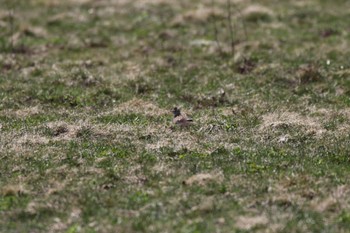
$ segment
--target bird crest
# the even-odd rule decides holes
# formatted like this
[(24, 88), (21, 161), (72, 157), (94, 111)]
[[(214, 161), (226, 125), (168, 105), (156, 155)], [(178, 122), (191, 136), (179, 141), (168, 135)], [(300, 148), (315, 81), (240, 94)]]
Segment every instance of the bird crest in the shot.
[(172, 112), (174, 115), (173, 123), (175, 124), (183, 127), (184, 126), (188, 126), (194, 121), (190, 118), (189, 118), (184, 114), (182, 114), (180, 109), (176, 107), (175, 106), (173, 110), (172, 111)]

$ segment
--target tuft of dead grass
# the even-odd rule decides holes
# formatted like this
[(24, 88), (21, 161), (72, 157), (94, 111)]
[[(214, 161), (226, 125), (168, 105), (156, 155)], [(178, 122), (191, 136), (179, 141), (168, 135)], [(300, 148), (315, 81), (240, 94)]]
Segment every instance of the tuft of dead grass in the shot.
[(76, 13), (72, 11), (67, 11), (69, 12), (64, 12), (56, 14), (47, 19), (48, 24), (54, 24), (59, 23), (65, 20), (69, 19), (77, 22), (78, 23), (84, 23), (88, 21), (88, 17), (86, 15), (78, 13)]
[(267, 21), (273, 18), (274, 16), (274, 12), (270, 9), (264, 6), (258, 5), (249, 5), (249, 6), (242, 10), (241, 14), (246, 20), (255, 22), (260, 21)]
[(56, 121), (54, 122), (49, 122), (44, 125), (51, 130), (52, 130), (54, 138), (51, 140), (56, 141), (66, 141), (73, 140), (77, 138), (85, 136), (84, 134), (88, 134), (87, 136), (95, 137), (108, 136), (110, 133), (111, 127), (110, 127), (103, 125), (93, 124), (88, 121), (78, 121), (78, 122), (74, 124), (73, 122), (72, 124), (62, 121)]
[(4, 110), (0, 112), (1, 115), (11, 116), (16, 117), (22, 119), (32, 116), (38, 115), (38, 114), (42, 113), (42, 110), (40, 106), (34, 106), (32, 107), (27, 107), (16, 110), (15, 111), (11, 110)]
[(177, 16), (171, 21), (171, 25), (176, 26), (182, 25), (186, 23), (187, 22), (192, 22), (203, 23), (208, 22), (209, 19), (213, 17), (220, 18), (226, 17), (225, 16), (225, 12), (222, 10), (218, 8), (209, 8), (202, 5), (200, 5), (197, 9), (191, 10), (188, 11), (183, 14)]
[(58, 121), (56, 122), (50, 122), (46, 124), (48, 128), (52, 130), (54, 136), (59, 138), (63, 140), (63, 139), (68, 140), (72, 140), (70, 139), (75, 138), (77, 133), (79, 129), (79, 126), (75, 125), (69, 124), (63, 121)]
[(24, 35), (33, 37), (38, 38), (44, 38), (48, 37), (48, 33), (46, 29), (41, 27), (35, 26), (25, 26), (24, 28), (23, 26), (22, 32)]
[(211, 173), (200, 173), (192, 176), (185, 180), (183, 183), (185, 185), (191, 186), (196, 184), (202, 186), (203, 186), (211, 182), (221, 183), (223, 181), (224, 177), (223, 173), (220, 171), (215, 171)]
[[(59, 193), (59, 192), (64, 190), (65, 189), (67, 184), (66, 184), (65, 180), (64, 182), (59, 182), (54, 180), (50, 180), (49, 183), (50, 183), (50, 187), (48, 187), (45, 193), (46, 197), (49, 197), (50, 195)], [(48, 175), (49, 175), (48, 171), (47, 174)]]
[(321, 74), (319, 68), (315, 65), (310, 64), (301, 66), (300, 67), (297, 71), (297, 76), (300, 84), (305, 84), (314, 82), (321, 81), (324, 79)]
[(177, 6), (179, 1), (165, 0), (136, 0), (132, 1), (126, 0), (117, 0), (119, 1), (115, 1), (112, 3), (119, 7), (123, 6), (127, 6), (131, 4), (134, 7), (140, 9), (144, 9), (145, 7), (152, 6), (152, 5), (155, 6), (164, 5)]
[(195, 211), (204, 212), (206, 213), (211, 211), (215, 209), (215, 198), (212, 196), (208, 196), (210, 197), (205, 197), (201, 199), (200, 203), (197, 205), (192, 207), (191, 210), (191, 211)]
[(49, 143), (49, 138), (41, 136), (36, 134), (27, 133), (18, 138), (11, 144), (13, 149), (16, 151), (21, 151), (25, 145), (29, 144), (30, 145), (44, 145)]
[(237, 218), (236, 223), (235, 225), (239, 228), (243, 230), (250, 230), (258, 226), (267, 225), (269, 222), (268, 218), (264, 215), (259, 215), (261, 216), (241, 216)]
[(302, 116), (301, 114), (294, 112), (284, 111), (286, 112), (270, 113), (266, 114), (262, 116), (262, 123), (259, 128), (259, 132), (271, 131), (275, 130), (279, 128), (292, 127), (302, 127), (309, 133), (318, 136), (322, 135), (326, 130), (322, 126), (319, 120), (316, 118), (306, 116)]
[(129, 184), (138, 185), (143, 185), (148, 180), (147, 176), (145, 176), (142, 172), (141, 164), (136, 166), (132, 167), (132, 169), (128, 170), (126, 174), (123, 177), (123, 181)]
[(5, 185), (5, 186), (1, 188), (1, 195), (6, 196), (15, 196), (28, 194), (28, 191), (20, 184), (8, 184), (10, 185)]
[(319, 198), (316, 198), (311, 205), (313, 209), (314, 209), (319, 212), (322, 213), (326, 211), (330, 211), (334, 212), (340, 208), (348, 208), (349, 204), (347, 200), (346, 200), (350, 192), (349, 186), (345, 185), (341, 185), (332, 190), (329, 196), (323, 199)]
[(150, 143), (146, 144), (146, 149), (150, 150), (154, 150), (158, 151), (162, 148), (173, 148), (174, 151), (179, 151), (185, 149), (189, 149), (187, 150), (194, 151), (200, 149), (201, 147), (197, 140), (195, 136), (194, 136), (189, 132), (184, 131), (174, 132), (169, 128), (168, 129), (164, 128), (164, 131), (160, 131), (156, 130), (159, 132), (157, 133), (162, 132), (162, 136), (155, 142)]

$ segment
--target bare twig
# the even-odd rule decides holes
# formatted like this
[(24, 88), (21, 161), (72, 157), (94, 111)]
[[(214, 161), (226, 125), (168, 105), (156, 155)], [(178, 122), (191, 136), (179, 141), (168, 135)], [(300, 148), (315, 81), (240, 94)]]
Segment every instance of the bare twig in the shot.
[(245, 23), (243, 19), (243, 17), (241, 13), (242, 12), (238, 10), (235, 4), (236, 3), (233, 3), (234, 7), (233, 8), (234, 10), (239, 16), (242, 20), (241, 19), (242, 23), (243, 30), (244, 32), (245, 40), (248, 40), (248, 35)]
[[(218, 31), (216, 23), (215, 17), (212, 17), (212, 21), (214, 30), (214, 37), (217, 44), (218, 49), (221, 55), (222, 51), (221, 44), (220, 44), (218, 36)], [(212, 9), (214, 10), (214, 0), (211, 0)]]
[(231, 54), (233, 58), (235, 54), (234, 34), (232, 22), (232, 18), (231, 5), (231, 0), (227, 0), (227, 8), (228, 16), (227, 16), (229, 31), (230, 35), (231, 49)]
[[(244, 40), (248, 40), (248, 35), (247, 31), (246, 26), (241, 13), (237, 6), (230, 0), (226, 0), (227, 20), (227, 27), (229, 32), (229, 36), (231, 52), (231, 55), (234, 59), (236, 50), (235, 45), (235, 29), (237, 29), (237, 23), (234, 18), (233, 12), (237, 14), (241, 20), (242, 21), (242, 25), (244, 36)], [(217, 44), (218, 48), (221, 53), (223, 52), (219, 39), (219, 32), (215, 19), (213, 19), (214, 37)], [(211, 0), (212, 9), (214, 9), (214, 0)]]
[(9, 16), (10, 32), (10, 49), (13, 54), (14, 48), (14, 40), (13, 42), (14, 38), (13, 39), (14, 31), (14, 12), (13, 8), (9, 10)]
[(5, 33), (8, 37), (8, 41), (5, 49), (13, 53), (14, 51), (14, 33), (15, 29), (14, 20), (14, 7), (16, 3), (16, 0), (12, 0), (14, 1), (11, 1), (6, 4), (6, 8), (8, 9), (7, 21), (8, 23), (9, 29), (10, 30)]

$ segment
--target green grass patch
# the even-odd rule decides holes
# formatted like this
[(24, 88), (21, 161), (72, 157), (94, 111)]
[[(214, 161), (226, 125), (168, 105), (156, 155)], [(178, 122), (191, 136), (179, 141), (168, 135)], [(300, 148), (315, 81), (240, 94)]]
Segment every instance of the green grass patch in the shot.
[[(349, 2), (342, 0), (332, 1), (316, 0), (292, 2), (267, 0), (258, 4), (242, 1), (228, 6), (226, 1), (164, 1), (76, 1), (5, 1), (0, 18), (0, 232), (216, 232), (345, 232), (349, 231), (350, 193), (349, 144), (350, 100), (348, 30)], [(170, 110), (176, 106), (194, 120), (190, 127), (173, 126)]]

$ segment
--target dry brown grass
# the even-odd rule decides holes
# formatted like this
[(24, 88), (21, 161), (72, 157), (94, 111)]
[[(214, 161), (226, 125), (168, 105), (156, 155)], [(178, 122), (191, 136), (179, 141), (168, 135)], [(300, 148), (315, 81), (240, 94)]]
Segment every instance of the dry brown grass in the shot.
[(214, 182), (219, 183), (223, 182), (224, 176), (222, 172), (218, 171), (213, 171), (211, 174), (207, 173), (201, 173), (194, 175), (190, 177), (184, 181), (183, 182), (184, 185), (188, 185), (191, 186), (196, 184), (197, 185), (205, 185), (210, 182)]
[(255, 14), (258, 14), (270, 16), (274, 16), (274, 12), (272, 10), (265, 6), (259, 5), (255, 5), (253, 4), (248, 6), (244, 9), (243, 9), (241, 14), (245, 17), (250, 17)]
[(197, 7), (197, 9), (187, 11), (186, 13), (177, 16), (172, 20), (171, 25), (178, 26), (184, 24), (188, 22), (198, 22), (205, 23), (209, 21), (212, 17), (220, 18), (224, 18), (225, 16), (225, 11), (222, 10), (218, 8), (206, 7), (202, 5), (201, 5)]
[[(35, 227), (30, 231), (75, 232), (95, 231), (100, 232), (227, 232), (236, 231), (259, 232), (317, 232), (326, 231), (347, 232), (349, 223), (348, 140), (350, 116), (347, 81), (350, 72), (345, 63), (349, 46), (345, 8), (324, 1), (308, 0), (291, 2), (231, 0), (235, 51), (232, 57), (227, 21), (227, 0), (176, 1), (168, 0), (62, 0), (32, 0), (19, 2), (14, 15), (15, 31), (10, 34), (8, 10), (0, 10), (0, 31), (5, 30), (0, 46), (0, 68), (3, 75), (0, 79), (0, 168), (0, 231), (8, 232)], [(194, 124), (187, 128), (173, 126), (171, 110), (176, 105), (194, 119)], [(218, 27), (218, 42), (214, 34), (213, 21)], [(15, 46), (14, 52), (7, 44), (9, 38)]]
[(303, 127), (306, 131), (312, 135), (313, 133), (317, 136), (321, 136), (325, 131), (319, 119), (301, 115), (295, 112), (291, 112), (285, 111), (287, 112), (273, 113), (269, 113), (265, 115), (262, 116), (262, 123), (258, 129), (262, 132), (269, 130), (274, 130), (279, 128), (292, 127)]
[(28, 192), (24, 187), (22, 184), (10, 184), (3, 186), (1, 189), (1, 195), (6, 196), (14, 196), (28, 194)]
[(153, 103), (151, 102), (145, 101), (141, 99), (137, 98), (134, 98), (131, 100), (123, 103), (114, 108), (112, 111), (103, 114), (119, 114), (117, 113), (123, 114), (127, 114), (131, 113), (140, 114), (147, 116), (152, 116), (156, 117), (163, 116), (168, 114), (170, 117), (171, 113), (170, 110), (167, 110), (160, 108)]
[(250, 230), (255, 227), (259, 226), (263, 226), (269, 223), (269, 222), (268, 218), (264, 215), (260, 215), (262, 216), (240, 216), (236, 221), (236, 226), (241, 229), (246, 230)]

